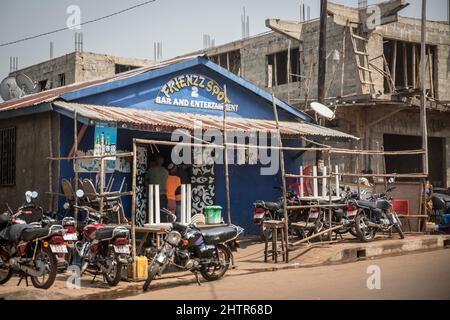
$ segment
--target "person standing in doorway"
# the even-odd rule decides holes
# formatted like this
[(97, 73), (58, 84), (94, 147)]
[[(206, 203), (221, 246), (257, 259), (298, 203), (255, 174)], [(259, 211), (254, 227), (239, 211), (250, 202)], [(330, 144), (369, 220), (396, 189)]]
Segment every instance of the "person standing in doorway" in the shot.
[(167, 193), (166, 184), (167, 186), (168, 173), (167, 169), (163, 166), (164, 164), (164, 159), (161, 155), (157, 155), (154, 165), (150, 167), (147, 173), (145, 178), (147, 186), (151, 184), (155, 185), (159, 185), (160, 199), (160, 208), (167, 208), (168, 201), (167, 200)]
[(168, 204), (168, 210), (175, 214), (177, 217), (177, 221), (180, 221), (181, 217), (181, 180), (177, 173), (177, 167), (173, 164), (168, 165), (169, 175), (167, 181), (167, 187), (166, 185)]

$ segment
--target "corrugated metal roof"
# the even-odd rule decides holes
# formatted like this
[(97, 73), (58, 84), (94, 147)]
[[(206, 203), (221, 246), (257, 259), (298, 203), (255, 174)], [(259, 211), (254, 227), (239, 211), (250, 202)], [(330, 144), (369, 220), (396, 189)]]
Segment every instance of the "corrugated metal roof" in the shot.
[[(111, 121), (117, 122), (123, 127), (127, 127), (131, 129), (137, 129), (160, 132), (171, 132), (177, 128), (192, 129), (201, 122), (202, 129), (223, 129), (223, 119), (217, 116), (188, 113), (147, 110), (87, 104), (73, 103), (62, 101), (54, 101), (55, 111), (59, 108), (63, 111), (68, 111), (72, 113), (76, 110), (77, 114), (90, 120)], [(329, 137), (349, 139), (359, 139), (351, 135), (338, 131), (317, 125), (305, 122), (291, 122), (281, 121), (280, 126), (281, 134), (308, 136)], [(276, 125), (275, 121), (234, 117), (227, 117), (227, 131), (248, 132), (253, 130), (264, 131), (271, 131), (276, 130)]]
[(168, 60), (151, 66), (138, 68), (106, 78), (76, 83), (32, 94), (19, 99), (7, 101), (0, 104), (0, 112), (20, 109), (34, 106), (39, 104), (53, 101), (59, 98), (61, 95), (75, 91), (93, 86), (106, 83), (124, 79), (153, 70), (159, 69), (173, 64), (191, 59), (199, 55), (190, 56)]

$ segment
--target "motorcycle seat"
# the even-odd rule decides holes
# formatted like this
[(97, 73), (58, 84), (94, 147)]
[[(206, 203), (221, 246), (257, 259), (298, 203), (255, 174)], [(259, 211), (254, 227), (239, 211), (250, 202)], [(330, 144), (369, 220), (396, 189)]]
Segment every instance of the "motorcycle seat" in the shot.
[(109, 239), (113, 237), (114, 228), (110, 228), (107, 227), (100, 229), (96, 231), (96, 234), (95, 239), (100, 240)]
[(282, 207), (280, 203), (276, 202), (264, 202), (264, 204), (267, 210), (272, 211), (278, 211)]
[(21, 240), (26, 241), (30, 241), (39, 238), (47, 236), (49, 233), (49, 229), (47, 228), (30, 228), (23, 230), (23, 231), (21, 235)]
[(355, 201), (359, 207), (365, 208), (373, 210), (376, 210), (377, 208), (376, 203), (374, 202), (363, 200), (362, 200)]
[(207, 244), (215, 244), (224, 243), (236, 237), (237, 235), (237, 231), (235, 228), (231, 227), (215, 227), (207, 229), (204, 229), (201, 231), (203, 236), (206, 243)]

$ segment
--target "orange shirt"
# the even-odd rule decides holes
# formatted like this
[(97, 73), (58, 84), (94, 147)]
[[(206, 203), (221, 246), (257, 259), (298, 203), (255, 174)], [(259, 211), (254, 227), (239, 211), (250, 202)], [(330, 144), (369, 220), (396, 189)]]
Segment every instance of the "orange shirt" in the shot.
[(176, 192), (177, 188), (181, 186), (181, 181), (180, 177), (176, 176), (169, 175), (167, 179), (166, 188), (167, 192), (167, 196), (168, 200), (178, 200), (176, 194)]

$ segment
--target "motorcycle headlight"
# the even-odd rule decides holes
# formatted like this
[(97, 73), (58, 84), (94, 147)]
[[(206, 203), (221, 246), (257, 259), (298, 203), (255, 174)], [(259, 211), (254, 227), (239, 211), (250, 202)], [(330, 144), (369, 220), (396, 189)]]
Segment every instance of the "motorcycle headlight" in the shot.
[(182, 237), (180, 233), (176, 231), (172, 231), (168, 233), (166, 240), (168, 243), (174, 246), (177, 246), (179, 242), (180, 242)]

